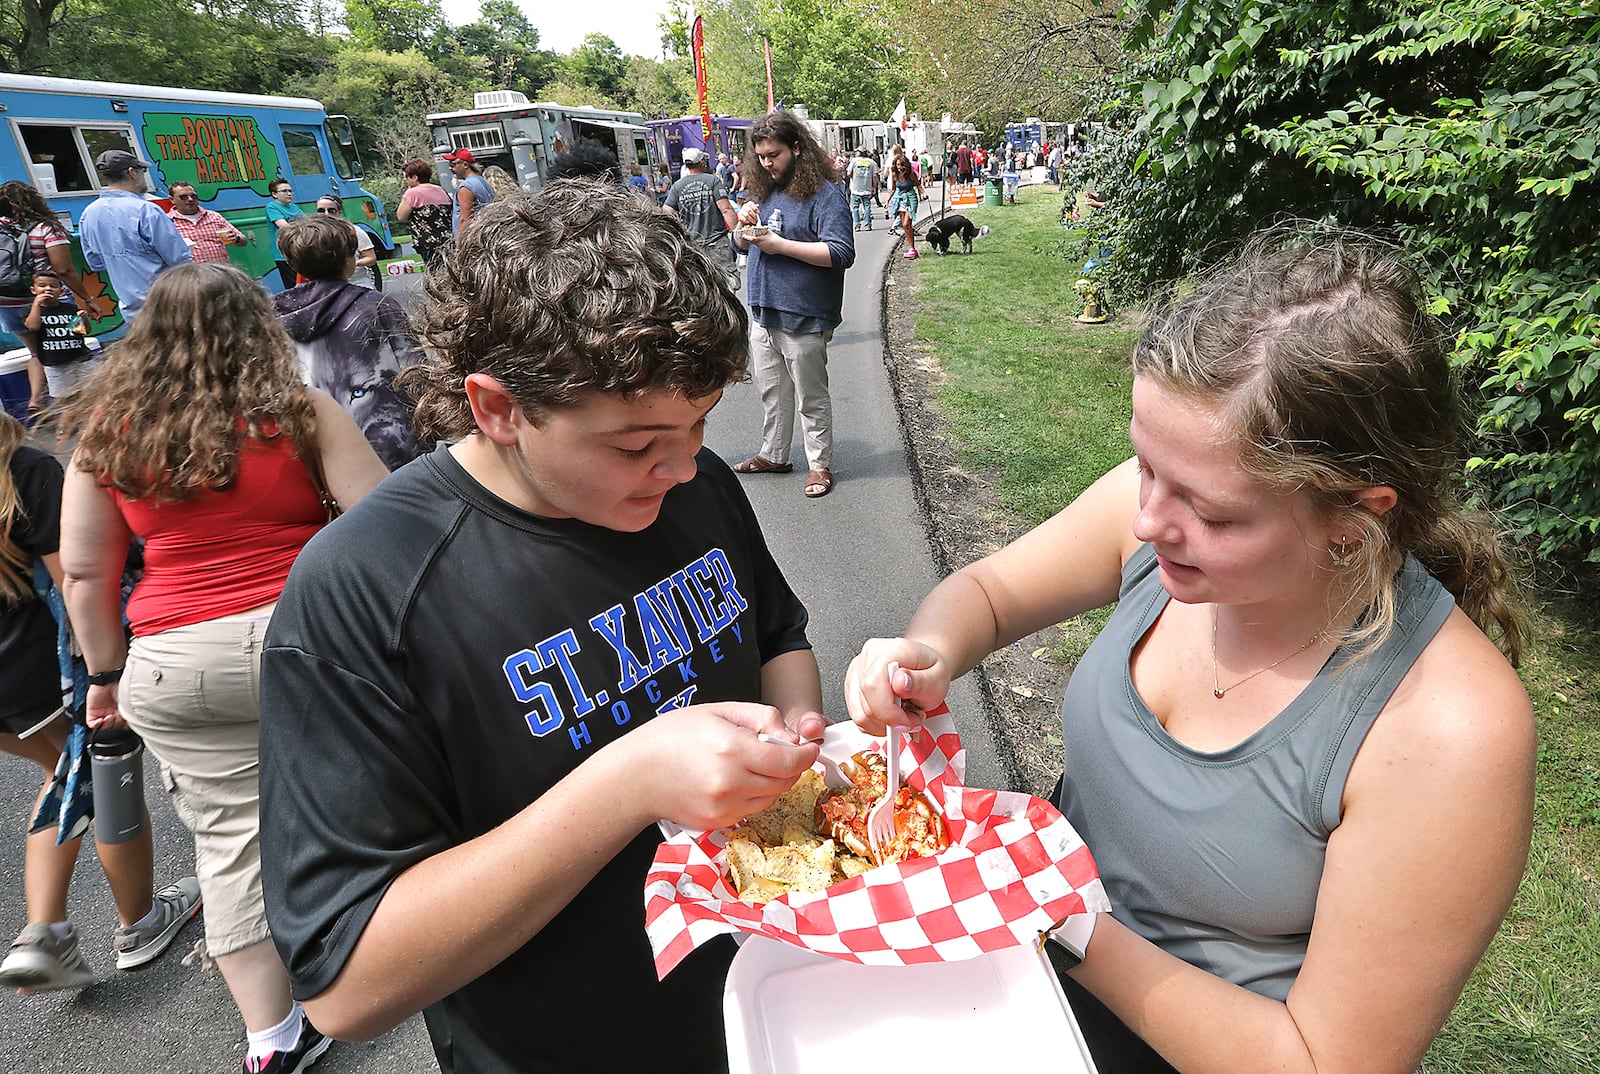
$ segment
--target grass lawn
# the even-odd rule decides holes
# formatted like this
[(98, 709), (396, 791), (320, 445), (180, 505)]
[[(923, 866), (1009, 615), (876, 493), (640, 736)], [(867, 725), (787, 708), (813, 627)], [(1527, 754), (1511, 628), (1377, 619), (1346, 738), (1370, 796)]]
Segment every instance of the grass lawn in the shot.
[[(994, 230), (977, 244), (978, 255), (938, 257), (928, 248), (918, 263), (916, 332), (947, 375), (938, 399), (963, 465), (990, 480), (1003, 509), (1032, 524), (1059, 509), (1099, 474), (1131, 453), (1126, 437), (1130, 380), (1128, 358), (1138, 327), (1129, 321), (1083, 327), (1072, 320), (1082, 307), (1071, 287), (1078, 274), (1058, 253), (1060, 196), (1048, 188), (1023, 188), (1017, 206), (967, 208), (964, 215)], [(1591, 607), (1536, 590), (1531, 596), (1538, 606), (1534, 642), (1520, 672), (1534, 704), (1540, 736), (1535, 833), (1529, 866), (1510, 915), (1421, 1069), (1429, 1074), (1569, 1074), (1600, 1071), (1600, 702), (1600, 636)], [(1069, 624), (1060, 658), (1070, 664), (1099, 627), (1104, 616)]]

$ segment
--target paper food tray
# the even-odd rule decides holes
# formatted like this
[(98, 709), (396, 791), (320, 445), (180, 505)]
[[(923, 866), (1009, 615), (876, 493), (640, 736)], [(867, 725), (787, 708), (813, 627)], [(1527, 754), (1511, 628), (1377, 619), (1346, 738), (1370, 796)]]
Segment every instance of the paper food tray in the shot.
[[(1089, 850), (1053, 804), (1024, 794), (963, 787), (964, 754), (952, 715), (941, 707), (902, 740), (904, 781), (936, 802), (950, 829), (952, 845), (938, 855), (877, 868), (814, 893), (793, 892), (761, 905), (742, 903), (727, 884), (724, 860), (727, 829), (697, 833), (662, 822), (667, 838), (658, 848), (645, 884), (645, 925), (662, 978), (694, 948), (718, 935), (736, 932), (756, 934), (848, 962), (895, 966), (964, 961), (1004, 947), (1033, 945), (1038, 935), (1069, 915), (1110, 909)], [(834, 766), (860, 748), (884, 749), (883, 739), (870, 739), (849, 723), (828, 726), (821, 755), (830, 783), (843, 781)]]
[(1009, 1073), (1096, 1074), (1075, 1018), (1047, 959), (1032, 946), (1011, 947), (968, 960), (905, 966), (864, 966), (844, 962), (761, 937), (751, 937), (734, 958), (726, 981), (724, 1003), (730, 1074), (809, 1074), (829, 1070), (1003, 1070)]

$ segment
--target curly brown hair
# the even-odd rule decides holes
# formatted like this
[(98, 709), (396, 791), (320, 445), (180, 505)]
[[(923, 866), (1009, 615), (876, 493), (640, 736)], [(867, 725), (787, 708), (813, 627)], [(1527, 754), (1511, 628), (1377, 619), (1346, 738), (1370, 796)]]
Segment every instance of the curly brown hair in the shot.
[(781, 189), (793, 197), (804, 199), (817, 194), (826, 183), (838, 181), (833, 161), (804, 124), (787, 111), (775, 111), (753, 120), (747, 138), (750, 149), (741, 166), (741, 172), (752, 197), (758, 202), (765, 199), (776, 185), (773, 178), (761, 164), (756, 147), (759, 141), (773, 141), (788, 147), (795, 156), (789, 179)]
[(239, 269), (224, 263), (194, 263), (171, 268), (156, 278), (138, 318), (95, 378), (92, 390), (79, 393), (61, 416), (62, 433), (78, 440), (76, 464), (128, 498), (178, 502), (229, 487), (236, 478), (241, 441), (289, 436), (302, 456), (316, 444), (312, 403), (299, 375), (296, 353), (266, 291)]
[[(1450, 334), (1428, 310), (1418, 274), (1399, 250), (1364, 233), (1308, 226), (1282, 226), (1253, 238), (1237, 261), (1202, 281), (1194, 292), (1157, 316), (1133, 352), (1134, 374), (1192, 398), (1220, 404), (1236, 439), (1244, 469), (1273, 488), (1312, 493), (1325, 513), (1348, 526), (1354, 551), (1336, 572), (1345, 608), (1363, 614), (1345, 641), (1361, 656), (1380, 645), (1396, 623), (1396, 577), (1406, 555), (1411, 553), (1455, 596), (1463, 611), (1497, 638), (1513, 664), (1519, 660), (1525, 628), (1512, 570), (1488, 515), (1465, 507), (1461, 495), (1461, 447), (1465, 427), (1449, 360)], [(1391, 486), (1399, 497), (1393, 509), (1380, 515), (1360, 507), (1353, 494), (1375, 485)]]
[(7, 217), (26, 229), (39, 224), (48, 224), (65, 233), (56, 214), (36, 188), (27, 183), (11, 180), (0, 184), (0, 216)]
[(426, 358), (397, 378), (418, 399), (415, 424), (420, 434), (441, 440), (460, 438), (477, 431), (465, 390), (465, 377), (478, 371), (495, 377), (537, 423), (548, 410), (571, 405), (592, 391), (631, 397), (661, 389), (700, 399), (745, 376), (748, 316), (717, 270), (698, 249), (678, 220), (616, 185), (584, 178), (551, 182), (530, 198), (497, 199), (476, 216), (449, 257), (425, 277), (426, 298), (414, 320)]

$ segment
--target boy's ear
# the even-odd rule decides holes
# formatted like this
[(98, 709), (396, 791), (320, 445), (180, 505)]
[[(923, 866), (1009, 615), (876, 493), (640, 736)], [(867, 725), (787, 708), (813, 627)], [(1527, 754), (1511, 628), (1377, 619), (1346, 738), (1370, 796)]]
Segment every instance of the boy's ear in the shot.
[(465, 377), (464, 386), (476, 425), (489, 440), (497, 445), (509, 447), (517, 445), (519, 422), (526, 420), (522, 406), (497, 379), (487, 373), (472, 373)]

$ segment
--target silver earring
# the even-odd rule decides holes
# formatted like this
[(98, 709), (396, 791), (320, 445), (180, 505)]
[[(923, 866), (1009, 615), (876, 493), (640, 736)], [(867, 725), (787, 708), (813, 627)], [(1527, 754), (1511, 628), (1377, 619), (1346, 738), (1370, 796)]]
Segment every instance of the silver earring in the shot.
[(1347, 566), (1355, 554), (1355, 550), (1347, 548), (1347, 536), (1341, 535), (1338, 546), (1328, 549), (1334, 566), (1341, 568)]

